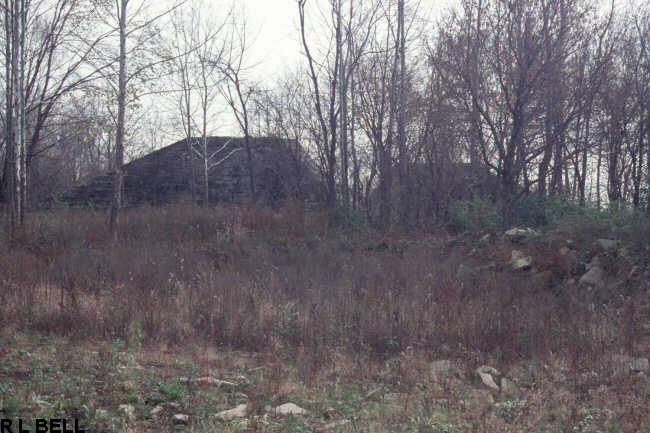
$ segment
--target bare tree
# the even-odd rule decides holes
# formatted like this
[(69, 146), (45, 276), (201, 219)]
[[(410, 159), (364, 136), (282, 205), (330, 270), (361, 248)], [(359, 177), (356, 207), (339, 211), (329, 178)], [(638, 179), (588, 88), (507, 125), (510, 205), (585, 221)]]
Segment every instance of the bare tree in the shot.
[(211, 64), (218, 67), (223, 77), (219, 89), (236, 120), (238, 126), (244, 136), (244, 143), (248, 168), (249, 186), (251, 193), (251, 202), (256, 203), (256, 192), (253, 153), (251, 147), (251, 141), (249, 104), (254, 91), (254, 86), (245, 82), (245, 76), (247, 69), (245, 63), (248, 50), (246, 22), (246, 17), (242, 15), (238, 24), (233, 20), (228, 46), (221, 58), (212, 60)]
[[(109, 78), (108, 82), (113, 86), (116, 96), (118, 107), (117, 111), (115, 145), (114, 151), (115, 159), (113, 168), (114, 174), (114, 186), (109, 225), (109, 230), (113, 239), (117, 240), (119, 216), (123, 201), (124, 175), (123, 171), (126, 124), (126, 115), (128, 98), (127, 91), (129, 83), (140, 77), (158, 65), (169, 62), (174, 59), (169, 57), (157, 58), (145, 55), (145, 47), (158, 38), (161, 29), (155, 26), (161, 18), (165, 17), (183, 3), (178, 3), (160, 13), (154, 15), (150, 18), (145, 16), (143, 12), (145, 4), (141, 3), (136, 6), (134, 13), (131, 17), (127, 12), (132, 0), (120, 0), (113, 5), (101, 2), (99, 4), (106, 13), (105, 23), (109, 28), (113, 28), (119, 36), (119, 46), (117, 56), (118, 68), (116, 72), (117, 78), (117, 86), (107, 74), (103, 74)], [(137, 58), (137, 62), (133, 62), (132, 69), (127, 71), (127, 59), (130, 56)], [(127, 50), (127, 41), (130, 38), (135, 40), (133, 48)], [(141, 14), (142, 18), (137, 19)]]

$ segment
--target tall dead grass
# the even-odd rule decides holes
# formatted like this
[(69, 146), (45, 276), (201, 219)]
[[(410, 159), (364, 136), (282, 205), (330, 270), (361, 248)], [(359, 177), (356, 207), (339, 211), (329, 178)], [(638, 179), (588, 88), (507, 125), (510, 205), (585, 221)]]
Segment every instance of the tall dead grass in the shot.
[(626, 321), (614, 310), (594, 308), (569, 292), (552, 292), (524, 277), (485, 268), (475, 286), (463, 288), (454, 276), (466, 252), (460, 247), (450, 253), (434, 242), (400, 241), (401, 248), (391, 248), (389, 241), (378, 246), (373, 236), (344, 239), (342, 233), (327, 228), (327, 217), (294, 210), (235, 208), (198, 209), (178, 206), (163, 209), (143, 208), (125, 211), (121, 224), (119, 242), (112, 244), (106, 230), (106, 213), (76, 210), (51, 212), (34, 216), (31, 230), (18, 246), (0, 249), (0, 325), (89, 338), (122, 338), (131, 343), (163, 341), (181, 345), (194, 341), (241, 350), (272, 351), (286, 356), (307, 352), (314, 360), (331, 349), (382, 357), (413, 347), (442, 355), (489, 356), (498, 361), (548, 357), (561, 352), (571, 359), (575, 369), (599, 364), (604, 353), (619, 350), (634, 335), (626, 337)]

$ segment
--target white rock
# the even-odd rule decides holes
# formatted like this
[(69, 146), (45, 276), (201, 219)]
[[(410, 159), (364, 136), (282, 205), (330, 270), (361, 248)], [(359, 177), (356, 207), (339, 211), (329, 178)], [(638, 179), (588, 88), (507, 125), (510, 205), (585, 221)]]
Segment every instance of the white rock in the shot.
[(135, 419), (135, 409), (132, 405), (126, 404), (122, 404), (118, 406), (118, 408), (127, 418), (131, 420)]
[(493, 376), (500, 376), (499, 372), (495, 368), (488, 366), (483, 365), (476, 370), (483, 384), (492, 390), (499, 391), (499, 387), (495, 381)]
[(499, 391), (499, 387), (496, 383), (494, 379), (491, 374), (485, 373), (480, 372), (478, 373), (484, 385), (485, 385), (491, 389), (498, 391)]
[(95, 418), (98, 419), (108, 419), (110, 416), (110, 414), (108, 410), (104, 409), (97, 409), (95, 412)]
[(236, 407), (232, 409), (222, 411), (216, 414), (217, 419), (224, 420), (222, 421), (227, 421), (239, 418), (243, 418), (247, 417), (248, 413), (248, 406), (245, 404), (241, 404)]
[(532, 257), (526, 256), (523, 252), (516, 250), (512, 250), (511, 255), (511, 259), (510, 263), (514, 270), (520, 270), (529, 269), (532, 265), (534, 261)]
[(460, 264), (456, 274), (456, 277), (459, 282), (465, 286), (471, 286), (475, 284), (478, 273), (475, 269), (464, 264)]
[(633, 371), (645, 373), (650, 373), (650, 360), (647, 358), (636, 358), (633, 362), (631, 366)]
[(219, 387), (228, 387), (232, 388), (237, 386), (235, 383), (227, 381), (221, 380), (211, 377), (202, 377), (200, 378), (196, 378), (191, 380), (190, 382), (195, 384), (207, 386), (207, 385)]
[(608, 239), (597, 239), (592, 245), (592, 247), (596, 250), (600, 252), (603, 252), (612, 251), (616, 249), (618, 245), (617, 241)]
[(516, 250), (512, 250), (511, 253), (511, 262), (513, 263), (518, 260), (525, 257), (525, 255), (522, 251)]
[(496, 369), (490, 366), (482, 365), (476, 371), (480, 373), (487, 373), (496, 376), (501, 376), (500, 372)]
[(513, 228), (506, 231), (505, 230), (505, 235), (511, 237), (524, 237), (530, 234), (527, 230), (522, 229), (518, 228)]
[(150, 416), (154, 417), (158, 415), (163, 411), (163, 407), (159, 405), (157, 405), (149, 412)]
[(188, 423), (190, 419), (189, 415), (183, 414), (174, 414), (172, 418), (172, 422), (177, 425), (183, 425)]
[(580, 279), (578, 284), (585, 286), (594, 286), (601, 282), (603, 277), (604, 272), (602, 268), (598, 265), (593, 265)]
[(286, 403), (273, 409), (273, 413), (277, 415), (304, 415), (308, 413), (308, 411), (292, 403)]
[(530, 269), (532, 266), (533, 261), (531, 257), (527, 257), (520, 259), (513, 263), (513, 268), (516, 270), (523, 270)]
[(650, 361), (646, 358), (634, 358), (629, 356), (623, 355), (613, 355), (612, 358), (614, 368), (618, 373), (639, 372), (646, 373), (650, 373)]

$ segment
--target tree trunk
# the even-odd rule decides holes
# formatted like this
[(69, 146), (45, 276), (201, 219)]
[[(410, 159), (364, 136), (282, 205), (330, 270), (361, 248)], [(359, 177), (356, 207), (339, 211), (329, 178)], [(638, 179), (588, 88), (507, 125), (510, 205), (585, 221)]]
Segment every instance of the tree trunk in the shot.
[(22, 229), (25, 217), (24, 210), (26, 195), (25, 153), (26, 149), (25, 138), (25, 37), (25, 0), (12, 0), (9, 10), (5, 9), (6, 28), (8, 37), (6, 44), (7, 51), (6, 56), (11, 57), (7, 65), (7, 107), (6, 156), (8, 163), (9, 172), (5, 174), (7, 185), (6, 207), (7, 213), (6, 229), (9, 236), (13, 237)]
[(408, 213), (407, 168), (406, 129), (406, 103), (407, 99), (406, 90), (406, 67), (405, 56), (406, 52), (405, 45), (405, 0), (398, 0), (398, 39), (396, 49), (396, 54), (399, 58), (400, 63), (399, 70), (399, 85), (397, 123), (397, 134), (399, 158), (399, 183), (400, 221), (402, 226), (406, 225)]
[(117, 241), (118, 233), (119, 214), (122, 206), (124, 184), (123, 173), (124, 151), (125, 129), (126, 97), (126, 27), (127, 23), (126, 18), (126, 9), (128, 0), (120, 0), (120, 7), (119, 30), (120, 34), (119, 51), (119, 68), (118, 91), (118, 112), (115, 151), (114, 184), (113, 197), (111, 209), (109, 230), (110, 234), (114, 241)]

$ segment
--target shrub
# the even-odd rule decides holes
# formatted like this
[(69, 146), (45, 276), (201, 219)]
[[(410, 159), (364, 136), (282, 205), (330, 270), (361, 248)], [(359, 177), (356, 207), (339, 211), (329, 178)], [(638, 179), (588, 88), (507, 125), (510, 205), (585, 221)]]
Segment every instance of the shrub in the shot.
[(452, 202), (447, 210), (451, 228), (457, 231), (464, 231), (472, 229), (492, 229), (500, 227), (502, 223), (500, 208), (492, 202), (478, 198), (471, 201), (462, 201)]

